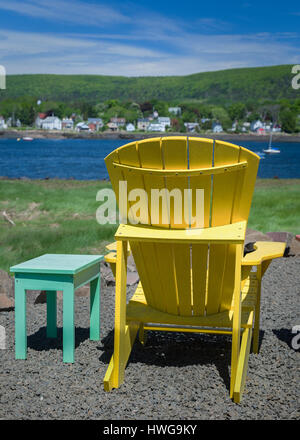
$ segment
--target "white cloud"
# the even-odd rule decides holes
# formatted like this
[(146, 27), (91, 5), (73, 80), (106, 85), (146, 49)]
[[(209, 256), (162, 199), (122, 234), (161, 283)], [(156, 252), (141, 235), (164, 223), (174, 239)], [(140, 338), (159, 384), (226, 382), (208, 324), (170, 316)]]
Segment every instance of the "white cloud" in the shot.
[(54, 21), (60, 21), (72, 23), (77, 23), (83, 25), (92, 25), (99, 26), (110, 23), (127, 23), (131, 21), (130, 18), (122, 14), (118, 11), (104, 4), (93, 4), (75, 0), (25, 0), (21, 1), (15, 0), (0, 0), (0, 9), (5, 10), (12, 11), (16, 13), (36, 18), (39, 18)]
[[(152, 12), (147, 13), (138, 7), (125, 14), (121, 12), (126, 9), (126, 5), (122, 4), (122, 11), (108, 6), (75, 0), (71, 4), (70, 0), (12, 0), (8, 1), (0, 0), (0, 8), (20, 13), (31, 17), (91, 26), (91, 33), (81, 32), (81, 27), (76, 25), (76, 33), (31, 32), (7, 30), (0, 30), (0, 63), (5, 66), (8, 74), (19, 73), (96, 74), (138, 76), (143, 75), (182, 75), (204, 71), (219, 70), (230, 68), (296, 63), (300, 63), (299, 34), (291, 32), (270, 34), (266, 32), (246, 35), (228, 34), (229, 24), (210, 17), (196, 19), (190, 23), (172, 19)], [(97, 27), (102, 30), (97, 33)]]
[(0, 61), (6, 68), (8, 74), (21, 73), (94, 74), (136, 76), (155, 75), (184, 75), (204, 71), (220, 70), (230, 68), (282, 64), (299, 61), (299, 51), (285, 39), (283, 43), (270, 35), (201, 35), (183, 34), (170, 41), (167, 35), (160, 35), (163, 49), (151, 49), (135, 41), (115, 40), (98, 35), (92, 36), (85, 34), (76, 36), (72, 35), (58, 35), (8, 31), (2, 30), (0, 34)]

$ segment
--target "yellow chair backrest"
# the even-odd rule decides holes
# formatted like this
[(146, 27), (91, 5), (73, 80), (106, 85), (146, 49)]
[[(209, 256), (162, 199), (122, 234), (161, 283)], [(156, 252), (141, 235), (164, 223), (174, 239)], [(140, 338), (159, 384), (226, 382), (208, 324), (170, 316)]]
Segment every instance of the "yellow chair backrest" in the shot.
[[(255, 184), (259, 161), (259, 157), (247, 149), (225, 142), (193, 137), (173, 137), (153, 138), (129, 143), (117, 149), (107, 156), (105, 160), (112, 185), (118, 201), (119, 197), (119, 181), (126, 181), (128, 194), (131, 190), (138, 188), (144, 189), (148, 195), (148, 213), (142, 221), (150, 227), (166, 228), (166, 235), (169, 229), (188, 229), (196, 227), (191, 220), (196, 216), (196, 189), (202, 189), (204, 194), (203, 223), (204, 228), (231, 224), (248, 219)], [(187, 316), (197, 316), (214, 314), (230, 308), (232, 299), (235, 270), (236, 245), (228, 244), (168, 244), (156, 242), (144, 243), (132, 241), (130, 246), (139, 273), (147, 303), (155, 309), (173, 314)], [(151, 205), (151, 193), (152, 189), (167, 190), (180, 190), (184, 195), (184, 190), (190, 190), (191, 196), (185, 198), (188, 208), (189, 216), (184, 215), (184, 203), (182, 203), (182, 220), (179, 224), (174, 202), (165, 207), (168, 213), (168, 222), (162, 216), (164, 205), (155, 216)], [(130, 209), (133, 203), (129, 201), (127, 207), (128, 223), (130, 223)]]

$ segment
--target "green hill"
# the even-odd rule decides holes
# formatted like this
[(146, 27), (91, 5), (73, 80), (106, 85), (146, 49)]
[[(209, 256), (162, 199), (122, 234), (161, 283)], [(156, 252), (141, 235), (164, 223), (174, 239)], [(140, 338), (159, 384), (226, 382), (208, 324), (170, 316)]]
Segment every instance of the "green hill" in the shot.
[(156, 99), (169, 101), (196, 100), (202, 100), (209, 103), (221, 104), (238, 101), (256, 101), (270, 100), (274, 101), (282, 98), (293, 99), (299, 96), (299, 92), (291, 87), (291, 65), (283, 65), (267, 67), (232, 69), (223, 71), (207, 72), (184, 76), (152, 77), (132, 77), (85, 75), (59, 75), (45, 74), (23, 75), (8, 75), (7, 80), (7, 90), (0, 90), (0, 100), (9, 98), (14, 99), (29, 96), (47, 100), (70, 102), (79, 101), (86, 101), (92, 104), (109, 99), (129, 100), (143, 102), (152, 99)]

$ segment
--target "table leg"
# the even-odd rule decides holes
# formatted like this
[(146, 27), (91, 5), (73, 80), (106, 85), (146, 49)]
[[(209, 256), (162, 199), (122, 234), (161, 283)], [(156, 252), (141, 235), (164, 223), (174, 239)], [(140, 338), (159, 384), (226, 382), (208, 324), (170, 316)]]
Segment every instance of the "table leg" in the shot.
[(46, 292), (47, 300), (47, 337), (52, 338), (56, 338), (57, 336), (57, 304), (56, 291), (48, 291)]
[(15, 359), (26, 359), (27, 355), (27, 342), (26, 319), (26, 290), (22, 286), (21, 280), (15, 279)]
[(98, 277), (90, 282), (90, 340), (100, 340), (100, 274)]
[(75, 338), (74, 313), (74, 287), (72, 283), (64, 288), (63, 293), (63, 362), (74, 363)]

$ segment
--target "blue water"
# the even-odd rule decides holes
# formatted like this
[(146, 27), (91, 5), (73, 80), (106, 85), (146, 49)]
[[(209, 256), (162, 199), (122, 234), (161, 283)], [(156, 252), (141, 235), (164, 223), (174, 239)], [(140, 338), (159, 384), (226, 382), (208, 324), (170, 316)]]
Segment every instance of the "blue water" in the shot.
[[(107, 172), (103, 158), (116, 148), (131, 141), (125, 140), (95, 140), (73, 139), (56, 140), (42, 139), (36, 139), (31, 142), (19, 141), (15, 139), (0, 139), (0, 176), (15, 178), (25, 177), (30, 178), (74, 178), (80, 180), (90, 180), (108, 178)], [(267, 155), (260, 162), (258, 177), (265, 178), (300, 178), (300, 143), (274, 142), (274, 147), (281, 149), (281, 154)], [(239, 144), (257, 153), (267, 148), (267, 142), (257, 141), (238, 141)], [(238, 142), (234, 139), (233, 144)]]

